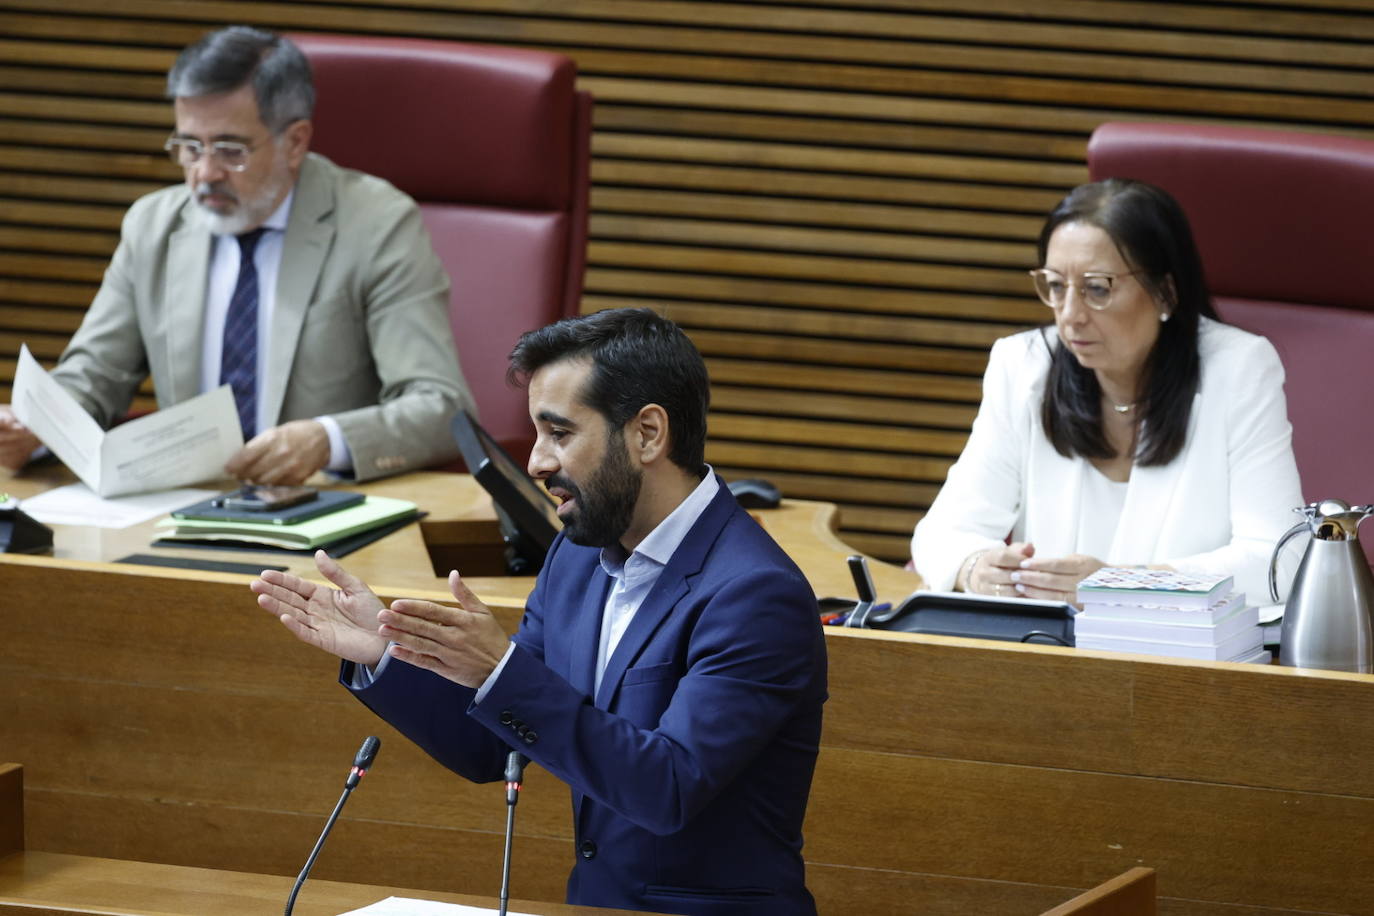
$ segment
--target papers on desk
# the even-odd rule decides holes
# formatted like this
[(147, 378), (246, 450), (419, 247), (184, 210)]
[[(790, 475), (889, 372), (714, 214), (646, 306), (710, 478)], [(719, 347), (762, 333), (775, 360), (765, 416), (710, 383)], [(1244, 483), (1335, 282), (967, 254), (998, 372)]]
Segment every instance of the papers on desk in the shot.
[(21, 347), (12, 393), (14, 414), (98, 496), (109, 497), (168, 489), (223, 476), (223, 466), (244, 444), (231, 390), (227, 385), (119, 426), (106, 433), (78, 402), (39, 365), (25, 345)]
[(216, 490), (180, 489), (103, 500), (84, 484), (79, 483), (56, 488), (24, 500), (22, 506), (26, 513), (45, 524), (76, 525), (104, 528), (126, 528), (167, 513), (189, 502), (212, 497)]
[[(363, 908), (349, 911), (338, 916), (485, 916), (498, 913), (496, 909), (476, 907), (392, 896)], [(528, 916), (530, 915), (508, 911), (508, 916)]]

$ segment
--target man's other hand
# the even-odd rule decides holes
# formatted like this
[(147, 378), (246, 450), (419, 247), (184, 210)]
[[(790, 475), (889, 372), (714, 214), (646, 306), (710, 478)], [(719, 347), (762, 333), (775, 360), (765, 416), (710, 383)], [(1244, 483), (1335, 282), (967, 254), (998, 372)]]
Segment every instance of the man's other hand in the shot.
[(326, 466), (330, 457), (330, 446), (328, 434), (322, 423), (312, 419), (291, 421), (264, 431), (255, 436), (234, 456), (224, 465), (226, 473), (241, 480), (254, 483), (272, 485), (299, 485), (315, 472)]
[(17, 471), (28, 461), (31, 454), (42, 444), (34, 434), (18, 420), (8, 405), (0, 405), (0, 466), (12, 471)]
[(392, 643), (388, 651), (397, 659), (434, 672), (461, 685), (474, 688), (480, 687), (504, 656), (509, 644), (509, 638), (483, 602), (464, 584), (456, 570), (449, 575), (450, 590), (459, 606), (455, 608), (415, 599), (399, 599), (378, 613), (379, 635)]

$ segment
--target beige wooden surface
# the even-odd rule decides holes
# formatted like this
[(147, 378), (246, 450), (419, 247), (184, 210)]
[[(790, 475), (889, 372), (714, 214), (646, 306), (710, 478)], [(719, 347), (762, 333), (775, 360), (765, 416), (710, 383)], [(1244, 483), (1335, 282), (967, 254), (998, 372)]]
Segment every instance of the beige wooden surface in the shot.
[[(104, 914), (108, 916), (264, 916), (281, 912), (295, 879), (289, 877), (22, 850), (20, 846), (0, 849), (0, 915), (25, 916), (53, 913)], [(324, 880), (308, 879), (301, 888), (293, 912), (299, 916), (332, 916), (393, 896), (424, 899), (495, 910), (499, 902), (492, 898)], [(0, 824), (22, 822), (22, 766), (0, 763)], [(623, 911), (514, 899), (510, 901), (510, 911), (545, 916), (612, 916)]]
[[(501, 540), (490, 498), (469, 475), (419, 472), (371, 482), (357, 489), (368, 493), (411, 500), (428, 515), (418, 523), (389, 535), (342, 559), (346, 568), (386, 594), (448, 599), (446, 580), (449, 568), (458, 568), (470, 586), (483, 600), (519, 608), (534, 585), (534, 577), (506, 577), (500, 567)], [(156, 519), (125, 529), (103, 529), (80, 526), (54, 526), (54, 556), (35, 560), (40, 565), (106, 564), (136, 554), (287, 567), (290, 572), (319, 580), (311, 555), (278, 551), (222, 551), (198, 548), (151, 547), (158, 534)], [(810, 501), (787, 500), (777, 509), (752, 511), (751, 515), (780, 543), (808, 576), (818, 596), (854, 596), (855, 588), (844, 558), (856, 552), (834, 534), (837, 518), (834, 505)], [(76, 479), (61, 465), (45, 464), (14, 474), (0, 468), (0, 490), (21, 500)], [(899, 599), (919, 587), (919, 576), (893, 565), (871, 560), (870, 567), (879, 594), (887, 600)], [(248, 581), (246, 577), (223, 573), (199, 573), (204, 576), (229, 577), (223, 581)], [(138, 574), (158, 575), (158, 567), (137, 567)], [(178, 579), (183, 573), (171, 569), (161, 575)], [(235, 483), (225, 480), (220, 485), (227, 489)]]

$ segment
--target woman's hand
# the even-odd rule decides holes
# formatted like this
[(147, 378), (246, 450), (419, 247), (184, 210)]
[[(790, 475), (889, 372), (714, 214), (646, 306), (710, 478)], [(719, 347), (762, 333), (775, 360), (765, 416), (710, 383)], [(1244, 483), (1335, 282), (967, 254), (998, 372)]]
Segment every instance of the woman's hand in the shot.
[(1074, 554), (1055, 558), (1037, 558), (1029, 556), (1020, 563), (1020, 568), (1009, 575), (1018, 597), (1065, 602), (1077, 606), (1077, 588), (1080, 581), (1106, 565), (1103, 561), (1087, 555)]
[(1021, 571), (1021, 564), (1033, 556), (1034, 548), (1031, 543), (1015, 542), (1004, 547), (991, 548), (976, 554), (966, 575), (962, 590), (966, 592), (1004, 597), (1017, 597), (1013, 575)]
[(1004, 597), (1020, 597), (1077, 604), (1077, 586), (1080, 581), (1106, 564), (1094, 557), (1078, 554), (1052, 558), (1037, 558), (1032, 543), (1016, 542), (1005, 547), (989, 549), (975, 556), (965, 578), (963, 590), (967, 592)]

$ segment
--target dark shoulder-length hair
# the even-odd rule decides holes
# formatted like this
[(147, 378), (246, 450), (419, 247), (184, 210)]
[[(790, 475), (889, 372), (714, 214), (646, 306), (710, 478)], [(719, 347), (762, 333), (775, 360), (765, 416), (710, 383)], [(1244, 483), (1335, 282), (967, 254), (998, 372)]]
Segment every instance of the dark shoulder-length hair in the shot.
[[(1182, 208), (1166, 191), (1141, 181), (1113, 178), (1076, 187), (1050, 212), (1038, 239), (1039, 264), (1044, 265), (1050, 238), (1059, 226), (1073, 222), (1103, 229), (1153, 298), (1162, 304), (1168, 315), (1144, 366), (1144, 392), (1136, 404), (1141, 422), (1135, 461), (1143, 466), (1165, 465), (1177, 457), (1185, 443), (1192, 404), (1200, 380), (1199, 316), (1216, 317), (1192, 233)], [(1042, 421), (1049, 441), (1064, 457), (1114, 458), (1103, 428), (1100, 385), (1094, 372), (1083, 367), (1065, 346), (1050, 344), (1051, 362), (1041, 408)]]

